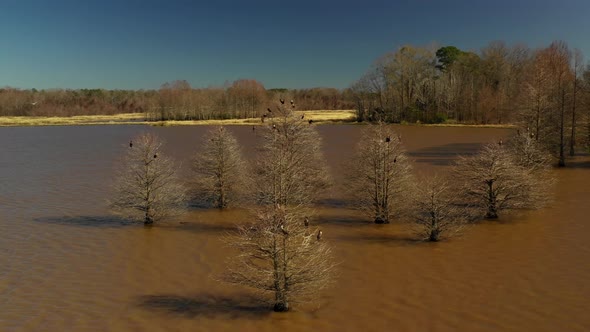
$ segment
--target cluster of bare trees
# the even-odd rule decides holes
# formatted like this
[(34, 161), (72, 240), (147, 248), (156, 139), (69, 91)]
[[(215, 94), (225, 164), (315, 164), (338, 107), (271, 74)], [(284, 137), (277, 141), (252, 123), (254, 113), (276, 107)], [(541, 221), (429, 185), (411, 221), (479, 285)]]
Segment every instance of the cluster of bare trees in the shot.
[[(557, 41), (544, 48), (533, 50), (521, 45), (508, 46), (502, 42), (492, 42), (478, 53), (463, 51), (453, 46), (440, 47), (418, 47), (407, 45), (378, 59), (368, 72), (351, 87), (357, 106), (357, 117), (359, 121), (416, 122), (438, 123), (448, 121), (479, 124), (504, 123), (518, 123), (535, 134), (535, 139), (543, 143), (559, 160), (560, 165), (565, 165), (565, 154), (573, 155), (577, 143), (587, 144), (590, 136), (590, 66), (584, 66), (583, 54), (578, 50), (571, 51), (565, 42)], [(576, 132), (585, 132), (584, 137), (579, 137)]]
[[(283, 99), (281, 105), (268, 111), (267, 120), (256, 132), (259, 141), (257, 157), (252, 165), (244, 160), (238, 143), (234, 136), (224, 127), (214, 128), (206, 136), (203, 150), (195, 156), (193, 166), (197, 180), (192, 183), (199, 198), (217, 208), (223, 209), (233, 205), (248, 204), (253, 216), (251, 222), (239, 226), (235, 232), (226, 236), (226, 243), (238, 253), (228, 260), (229, 271), (219, 278), (224, 281), (248, 286), (259, 292), (261, 297), (270, 301), (275, 311), (288, 311), (291, 304), (318, 299), (320, 291), (331, 283), (335, 266), (329, 244), (322, 240), (322, 230), (313, 227), (313, 211), (311, 207), (318, 196), (329, 184), (327, 166), (321, 150), (321, 139), (314, 127), (310, 123), (293, 112), (294, 104), (286, 106)], [(131, 141), (115, 183), (115, 195), (111, 205), (116, 212), (149, 225), (182, 210), (186, 196), (184, 186), (176, 180), (174, 164), (160, 151), (162, 144), (153, 134), (143, 134)]]
[(24, 90), (7, 87), (0, 89), (0, 116), (45, 116), (108, 115), (120, 113), (146, 113), (147, 120), (196, 120), (238, 118), (255, 118), (261, 116), (270, 100), (281, 98), (299, 100), (298, 108), (306, 110), (320, 109), (322, 110), (353, 109), (352, 97), (348, 90), (341, 90), (329, 88), (295, 89), (266, 89), (260, 82), (250, 79), (240, 79), (220, 87), (192, 88), (187, 81), (181, 80), (165, 83), (157, 90), (115, 90), (93, 89), (65, 90), (61, 89), (43, 90)]
[(528, 209), (537, 209), (547, 204), (554, 181), (550, 172), (551, 157), (544, 147), (535, 140), (532, 133), (518, 132), (506, 145), (501, 141), (485, 145), (476, 155), (459, 158), (452, 172), (454, 181), (437, 176), (419, 180), (415, 179), (412, 173), (410, 163), (404, 152), (400, 137), (386, 124), (380, 123), (365, 127), (348, 175), (350, 193), (356, 205), (378, 224), (389, 223), (394, 219), (412, 222), (421, 238), (433, 241), (456, 233), (467, 222), (482, 218), (497, 219), (500, 212), (507, 210)]

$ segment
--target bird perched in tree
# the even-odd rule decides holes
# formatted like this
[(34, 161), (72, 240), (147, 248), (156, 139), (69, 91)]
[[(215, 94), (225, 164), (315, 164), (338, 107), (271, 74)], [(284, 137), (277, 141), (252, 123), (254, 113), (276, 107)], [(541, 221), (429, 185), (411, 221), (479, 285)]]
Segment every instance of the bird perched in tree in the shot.
[(289, 235), (289, 233), (284, 229), (284, 225), (281, 224), (280, 227), (281, 230), (284, 235)]
[(301, 119), (304, 119), (305, 118), (305, 114), (302, 114), (301, 117)]
[(269, 108), (267, 108), (267, 111), (270, 113), (272, 113), (272, 110)]
[(312, 124), (313, 122), (312, 118), (311, 120), (310, 118), (308, 121), (309, 124)]
[(323, 233), (321, 230), (319, 230), (316, 237), (318, 241), (320, 241), (322, 237)]
[(309, 218), (306, 216), (304, 219), (304, 226), (307, 227), (309, 226)]
[(129, 147), (132, 148), (133, 147), (133, 143), (131, 140), (129, 143)]
[(389, 143), (391, 140), (390, 136), (388, 136), (385, 138), (385, 142)]
[(156, 159), (157, 158), (157, 154), (154, 154), (153, 158)]
[(275, 130), (277, 129), (275, 124), (273, 124), (272, 129)]
[(284, 99), (280, 99), (280, 103), (283, 104), (284, 104), (285, 100)]
[(397, 159), (397, 155), (396, 157), (394, 157), (393, 163), (396, 163)]

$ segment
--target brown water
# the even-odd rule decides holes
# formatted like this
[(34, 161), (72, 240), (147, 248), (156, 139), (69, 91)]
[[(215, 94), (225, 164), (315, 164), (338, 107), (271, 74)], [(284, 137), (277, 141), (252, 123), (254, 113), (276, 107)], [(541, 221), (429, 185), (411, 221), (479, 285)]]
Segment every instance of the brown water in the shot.
[[(553, 207), (468, 228), (463, 236), (444, 243), (430, 244), (413, 242), (403, 225), (380, 226), (365, 222), (354, 212), (339, 205), (338, 189), (318, 209), (318, 222), (340, 261), (338, 281), (318, 305), (302, 307), (287, 314), (275, 314), (257, 306), (241, 288), (219, 284), (210, 276), (223, 270), (225, 257), (231, 253), (223, 247), (219, 237), (246, 216), (240, 211), (219, 212), (196, 209), (182, 219), (149, 229), (110, 217), (105, 201), (109, 196), (113, 166), (129, 138), (144, 130), (154, 131), (166, 140), (172, 156), (182, 162), (188, 175), (188, 156), (197, 151), (206, 127), (149, 128), (136, 126), (2, 128), (0, 134), (0, 331), (309, 331), (590, 331), (590, 227), (587, 220), (590, 213), (590, 160), (586, 157), (575, 160), (575, 167), (556, 171), (559, 181)], [(510, 135), (508, 130), (491, 129), (400, 127), (402, 138), (415, 161), (417, 173), (445, 172), (457, 153), (473, 153), (481, 143)], [(359, 136), (359, 126), (321, 126), (326, 155), (338, 183), (341, 167)], [(251, 127), (231, 127), (250, 153), (254, 136)]]

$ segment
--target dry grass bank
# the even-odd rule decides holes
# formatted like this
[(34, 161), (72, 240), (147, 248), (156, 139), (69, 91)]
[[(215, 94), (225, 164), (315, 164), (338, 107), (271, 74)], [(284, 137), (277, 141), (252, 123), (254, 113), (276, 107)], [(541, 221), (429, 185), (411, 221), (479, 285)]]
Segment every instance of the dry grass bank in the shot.
[[(0, 117), (0, 127), (13, 126), (53, 126), (76, 125), (131, 125), (174, 126), (199, 125), (257, 125), (261, 124), (260, 118), (236, 119), (214, 120), (191, 120), (179, 121), (175, 120), (161, 121), (145, 121), (145, 114), (141, 113), (124, 113), (126, 114), (77, 116), (67, 117), (16, 117), (12, 116)], [(297, 116), (302, 116), (306, 120), (312, 120), (317, 124), (328, 124), (351, 123), (355, 122), (355, 110), (306, 110), (304, 111), (296, 111)], [(514, 128), (514, 125), (506, 124), (495, 124), (479, 125), (447, 123), (437, 124), (405, 123), (401, 125), (420, 126), (447, 127), (468, 127), (491, 128)]]
[[(262, 123), (259, 118), (241, 119), (209, 120), (196, 120), (178, 121), (174, 120), (149, 122), (145, 120), (145, 114), (139, 113), (129, 113), (127, 114), (105, 115), (97, 115), (62, 117), (0, 117), (0, 126), (34, 126), (77, 125), (102, 125), (125, 124), (136, 124), (160, 126), (195, 125), (254, 125)], [(304, 115), (304, 119), (310, 119), (317, 123), (333, 123), (354, 121), (354, 110), (339, 110), (335, 111), (327, 110), (314, 110), (312, 111), (295, 111), (299, 115)]]
[(143, 123), (145, 119), (144, 113), (126, 113), (125, 114), (107, 115), (93, 115), (64, 117), (29, 117), (25, 116), (17, 117), (16, 116), (0, 117), (0, 126), (43, 126), (66, 125), (97, 125), (120, 124), (132, 124)]

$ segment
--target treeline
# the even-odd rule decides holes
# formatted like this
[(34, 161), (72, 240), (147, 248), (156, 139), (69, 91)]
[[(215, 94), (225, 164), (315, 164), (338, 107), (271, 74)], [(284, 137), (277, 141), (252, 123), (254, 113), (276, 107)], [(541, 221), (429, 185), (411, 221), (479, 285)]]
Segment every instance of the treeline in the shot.
[(546, 47), (534, 50), (522, 45), (509, 46), (502, 42), (492, 42), (478, 53), (461, 50), (453, 46), (447, 46), (440, 48), (405, 46), (392, 53), (385, 54), (351, 87), (357, 106), (357, 121), (411, 122), (436, 123), (451, 122), (477, 124), (518, 124), (559, 156), (560, 164), (564, 163), (564, 154), (573, 155), (577, 143), (590, 144), (590, 65), (584, 65), (583, 54), (578, 50), (571, 50), (565, 42), (557, 41)]
[(257, 80), (242, 79), (227, 84), (223, 87), (192, 88), (188, 82), (183, 80), (166, 83), (157, 90), (115, 90), (93, 89), (65, 90), (22, 90), (8, 87), (0, 89), (0, 116), (63, 116), (129, 113), (146, 113), (148, 120), (197, 120), (260, 117), (266, 110), (269, 101), (278, 99), (297, 100), (297, 108), (307, 110), (322, 110), (353, 109), (355, 104), (349, 90), (342, 91), (334, 88), (290, 89), (267, 89)]
[(565, 42), (557, 41), (542, 49), (531, 49), (522, 45), (509, 46), (502, 42), (497, 41), (489, 44), (478, 53), (461, 50), (453, 46), (446, 46), (441, 48), (404, 46), (379, 58), (363, 77), (353, 84), (352, 89), (356, 101), (360, 120), (377, 118), (389, 122), (440, 122), (451, 120), (463, 123), (488, 124), (512, 123), (525, 120), (531, 122), (529, 114), (559, 112), (563, 107), (569, 114), (578, 106), (588, 107), (590, 79), (590, 67), (584, 66), (582, 53), (578, 50), (571, 50)]

